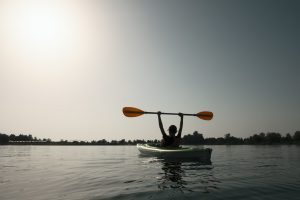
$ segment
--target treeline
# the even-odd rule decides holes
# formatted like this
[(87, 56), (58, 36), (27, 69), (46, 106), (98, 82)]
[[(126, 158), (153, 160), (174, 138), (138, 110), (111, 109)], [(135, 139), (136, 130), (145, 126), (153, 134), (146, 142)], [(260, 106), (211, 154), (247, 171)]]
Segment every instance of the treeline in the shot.
[[(300, 144), (300, 131), (296, 131), (293, 136), (289, 133), (283, 136), (279, 133), (272, 132), (266, 133), (255, 134), (247, 138), (239, 138), (232, 136), (228, 132), (224, 137), (214, 138), (212, 137), (208, 138), (204, 138), (202, 134), (196, 131), (192, 134), (184, 135), (181, 142), (184, 145), (240, 145), (244, 144), (253, 145), (260, 145), (283, 144)], [(96, 141), (97, 140), (89, 141), (70, 141), (66, 140), (56, 141), (52, 141), (49, 138), (39, 139), (30, 135), (26, 135), (22, 134), (18, 135), (10, 134), (12, 135), (2, 134), (0, 132), (0, 144), (12, 144), (16, 145), (20, 144), (35, 145), (135, 145), (139, 143), (146, 144), (144, 143), (159, 144), (161, 140), (130, 140), (126, 141), (125, 139), (108, 141), (104, 139)]]
[(39, 139), (35, 137), (34, 138), (31, 134), (27, 135), (21, 134), (17, 135), (11, 134), (9, 135), (5, 134), (1, 134), (0, 132), (0, 144), (4, 144), (18, 142), (30, 142), (51, 143), (51, 139), (47, 138), (49, 139), (43, 138), (45, 139)]
[(140, 139), (134, 140), (130, 140), (126, 141), (125, 139), (108, 141), (104, 139), (103, 139), (96, 141), (97, 140), (89, 141), (76, 141), (78, 140), (69, 141), (67, 140), (53, 141), (49, 138), (39, 139), (30, 135), (26, 135), (22, 134), (16, 135), (13, 134), (9, 135), (0, 133), (0, 144), (5, 144), (24, 145), (28, 145), (26, 144), (33, 145), (131, 145), (150, 143), (154, 143), (156, 144), (160, 142), (159, 140), (138, 140)]
[(272, 132), (266, 133), (255, 134), (247, 138), (238, 138), (233, 136), (232, 137), (230, 133), (224, 135), (224, 137), (214, 138), (212, 137), (208, 138), (204, 138), (202, 134), (196, 131), (191, 135), (189, 134), (184, 136), (182, 139), (182, 144), (191, 145), (201, 144), (210, 145), (240, 145), (244, 144), (251, 145), (261, 145), (282, 144), (300, 144), (300, 131), (296, 131), (293, 136), (289, 133), (284, 136), (283, 136), (279, 133)]

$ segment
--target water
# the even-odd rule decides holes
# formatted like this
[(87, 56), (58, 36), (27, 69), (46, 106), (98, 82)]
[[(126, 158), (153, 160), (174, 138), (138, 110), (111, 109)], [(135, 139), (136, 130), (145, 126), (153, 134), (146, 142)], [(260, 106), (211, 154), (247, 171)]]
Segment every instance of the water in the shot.
[(209, 146), (213, 149), (212, 156), (212, 164), (206, 165), (195, 162), (169, 162), (153, 158), (140, 157), (135, 146), (0, 146), (0, 200), (6, 200), (11, 199), (15, 200), (22, 199), (34, 200), (47, 199), (89, 199), (93, 200), (104, 199), (211, 199), (300, 199), (300, 146)]

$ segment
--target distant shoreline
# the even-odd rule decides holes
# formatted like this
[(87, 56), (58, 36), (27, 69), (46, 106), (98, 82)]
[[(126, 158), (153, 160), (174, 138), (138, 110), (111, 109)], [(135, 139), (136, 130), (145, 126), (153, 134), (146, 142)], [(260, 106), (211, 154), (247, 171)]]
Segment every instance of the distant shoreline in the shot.
[[(212, 138), (204, 138), (202, 134), (196, 131), (192, 134), (188, 134), (183, 136), (181, 142), (182, 145), (285, 145), (300, 144), (300, 131), (296, 131), (293, 136), (289, 133), (283, 136), (279, 133), (270, 132), (265, 134), (266, 133), (255, 134), (247, 138), (238, 138), (230, 135), (229, 133), (224, 135), (224, 137)], [(50, 139), (39, 139), (30, 135), (25, 135), (21, 134), (17, 136), (13, 134), (9, 135), (0, 133), (0, 145), (64, 145), (81, 146), (79, 145), (91, 146), (95, 145), (102, 146), (109, 145), (114, 146), (127, 145), (146, 144), (144, 143), (153, 144), (159, 144), (161, 140), (143, 140), (139, 139), (126, 141), (125, 139), (108, 141), (104, 139), (96, 141), (97, 140), (89, 141), (69, 141), (67, 140), (53, 141)]]
[[(49, 143), (45, 144), (27, 143), (8, 143), (4, 144), (0, 144), (0, 146), (136, 146), (136, 144), (109, 144), (105, 145), (95, 144), (65, 144)], [(206, 145), (211, 146), (209, 145), (222, 146), (240, 146), (244, 145), (253, 146), (279, 146), (283, 145), (285, 146), (300, 145), (300, 143), (292, 143), (288, 144), (284, 143), (280, 143), (276, 144), (193, 144), (196, 145)], [(182, 144), (185, 145), (191, 145), (189, 144)]]

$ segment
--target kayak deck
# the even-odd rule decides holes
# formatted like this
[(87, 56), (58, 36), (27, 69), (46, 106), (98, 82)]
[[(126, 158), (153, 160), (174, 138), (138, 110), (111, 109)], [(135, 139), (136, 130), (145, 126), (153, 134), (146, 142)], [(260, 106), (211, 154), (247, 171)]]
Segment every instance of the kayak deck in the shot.
[(188, 159), (198, 160), (207, 162), (208, 160), (210, 163), (212, 149), (208, 148), (202, 149), (202, 148), (182, 147), (175, 148), (169, 147), (159, 147), (153, 146), (146, 144), (137, 144), (137, 148), (140, 152), (142, 154), (140, 155), (157, 157), (161, 158)]

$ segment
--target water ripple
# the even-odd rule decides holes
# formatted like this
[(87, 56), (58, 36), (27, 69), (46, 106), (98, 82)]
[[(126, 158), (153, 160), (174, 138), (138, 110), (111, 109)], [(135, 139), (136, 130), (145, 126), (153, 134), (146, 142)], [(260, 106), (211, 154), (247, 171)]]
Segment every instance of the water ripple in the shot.
[(202, 163), (190, 161), (173, 161), (139, 156), (135, 146), (130, 146), (7, 146), (0, 146), (0, 188), (1, 200), (18, 199), (42, 199), (91, 199), (95, 200), (100, 199), (229, 199), (297, 199), (300, 195), (300, 146), (267, 147), (242, 145), (244, 146), (213, 146), (212, 163)]

